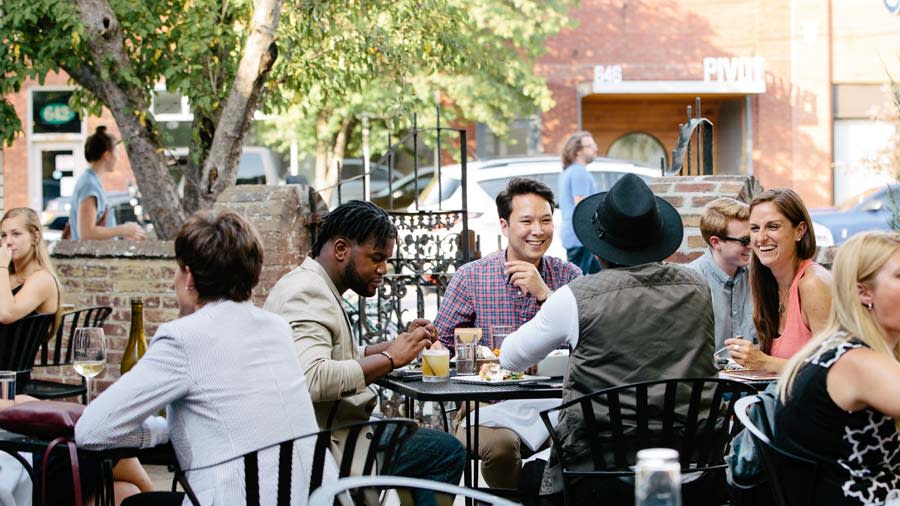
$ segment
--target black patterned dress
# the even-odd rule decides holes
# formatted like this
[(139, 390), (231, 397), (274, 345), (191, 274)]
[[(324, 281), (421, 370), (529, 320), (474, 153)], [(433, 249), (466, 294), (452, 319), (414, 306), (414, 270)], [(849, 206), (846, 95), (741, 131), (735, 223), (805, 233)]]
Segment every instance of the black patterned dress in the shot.
[[(797, 373), (791, 394), (786, 405), (778, 403), (775, 414), (775, 442), (778, 446), (821, 463), (814, 503), (818, 505), (900, 505), (900, 437), (894, 420), (873, 409), (850, 412), (844, 411), (834, 403), (827, 391), (826, 380), (829, 369), (849, 350), (868, 346), (855, 338), (848, 339), (846, 334), (838, 333), (825, 341), (820, 349), (807, 360)], [(786, 483), (790, 486), (793, 480), (787, 475)]]

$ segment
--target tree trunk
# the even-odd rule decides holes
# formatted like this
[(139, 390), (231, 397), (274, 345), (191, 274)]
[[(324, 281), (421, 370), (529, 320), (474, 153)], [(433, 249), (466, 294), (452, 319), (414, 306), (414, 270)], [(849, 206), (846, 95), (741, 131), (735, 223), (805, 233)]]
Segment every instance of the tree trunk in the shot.
[(204, 162), (200, 180), (201, 207), (211, 207), (221, 192), (227, 187), (234, 184), (236, 177), (236, 168), (241, 152), (244, 137), (258, 103), (265, 82), (277, 56), (277, 48), (274, 41), (281, 10), (281, 0), (256, 0), (254, 10), (250, 33), (245, 44), (234, 82), (218, 122), (208, 156)]
[(143, 90), (117, 84), (115, 79), (101, 79), (94, 69), (107, 69), (112, 77), (131, 68), (131, 63), (124, 50), (124, 40), (119, 23), (107, 0), (76, 0), (76, 5), (82, 22), (85, 26), (94, 67), (82, 66), (65, 69), (74, 80), (97, 96), (112, 113), (121, 132), (137, 183), (144, 197), (144, 206), (155, 227), (157, 236), (164, 239), (172, 238), (184, 219), (178, 196), (159, 148), (159, 142), (152, 133), (152, 125), (148, 116), (148, 105)]

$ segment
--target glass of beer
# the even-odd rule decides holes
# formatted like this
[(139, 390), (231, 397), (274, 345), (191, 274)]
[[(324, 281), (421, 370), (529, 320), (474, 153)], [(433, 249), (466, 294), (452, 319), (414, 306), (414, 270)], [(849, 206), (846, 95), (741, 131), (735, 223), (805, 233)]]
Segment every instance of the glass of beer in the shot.
[(449, 350), (444, 349), (426, 349), (422, 351), (422, 378), (423, 382), (444, 382), (449, 380)]

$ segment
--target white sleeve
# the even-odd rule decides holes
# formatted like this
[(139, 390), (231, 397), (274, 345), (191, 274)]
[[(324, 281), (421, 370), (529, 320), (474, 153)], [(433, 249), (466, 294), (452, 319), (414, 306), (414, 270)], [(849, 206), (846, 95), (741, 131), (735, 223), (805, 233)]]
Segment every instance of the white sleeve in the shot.
[(78, 447), (90, 450), (101, 450), (117, 447), (133, 447), (146, 448), (166, 441), (168, 437), (167, 424), (164, 419), (149, 418), (163, 407), (185, 395), (192, 383), (188, 373), (190, 369), (187, 357), (179, 341), (165, 334), (165, 329), (161, 327), (152, 341), (147, 352), (128, 373), (124, 375), (88, 405), (75, 426), (75, 439)]
[(536, 316), (503, 341), (500, 357), (501, 367), (514, 371), (522, 371), (542, 360), (552, 351), (567, 343), (574, 348), (578, 340), (578, 314), (575, 298), (568, 286), (563, 286), (554, 292), (550, 298), (544, 303)]

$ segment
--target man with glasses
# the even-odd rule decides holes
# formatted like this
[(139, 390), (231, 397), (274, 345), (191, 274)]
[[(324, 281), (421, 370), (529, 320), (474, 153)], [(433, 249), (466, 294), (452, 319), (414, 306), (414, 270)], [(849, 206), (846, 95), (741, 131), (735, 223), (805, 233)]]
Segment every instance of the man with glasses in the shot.
[(700, 221), (701, 234), (708, 246), (705, 254), (688, 265), (703, 274), (711, 288), (715, 322), (715, 336), (716, 350), (723, 349), (725, 339), (740, 336), (756, 342), (756, 331), (753, 321), (753, 312), (748, 275), (751, 252), (749, 229), (749, 206), (732, 198), (722, 197), (709, 202), (704, 208)]

